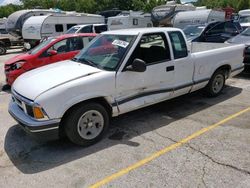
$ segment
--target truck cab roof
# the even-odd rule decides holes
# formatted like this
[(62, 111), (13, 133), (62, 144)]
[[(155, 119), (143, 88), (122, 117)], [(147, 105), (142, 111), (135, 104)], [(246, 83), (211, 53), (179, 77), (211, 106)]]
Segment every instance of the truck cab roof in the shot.
[(143, 28), (127, 29), (115, 30), (103, 32), (102, 34), (119, 35), (139, 35), (140, 33), (144, 34), (149, 33), (159, 32), (168, 31), (181, 31), (180, 29), (167, 27), (153, 27), (149, 28)]

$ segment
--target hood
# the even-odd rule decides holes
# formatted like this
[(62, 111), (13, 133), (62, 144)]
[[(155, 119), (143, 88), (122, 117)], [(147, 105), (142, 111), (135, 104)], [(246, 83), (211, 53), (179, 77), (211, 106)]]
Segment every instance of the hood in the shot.
[(14, 83), (12, 88), (18, 93), (23, 96), (31, 100), (35, 100), (38, 96), (47, 91), (63, 84), (83, 77), (89, 76), (96, 73), (101, 72), (101, 70), (84, 64), (75, 62), (68, 60), (46, 66), (30, 71), (24, 74), (17, 78), (17, 79)]
[(250, 42), (250, 37), (249, 36), (245, 36), (241, 34), (238, 35), (228, 40), (229, 43), (238, 44), (249, 44)]
[(23, 54), (18, 55), (10, 59), (6, 62), (5, 61), (5, 65), (9, 65), (22, 60), (26, 60), (32, 56), (32, 55), (27, 53), (23, 53)]

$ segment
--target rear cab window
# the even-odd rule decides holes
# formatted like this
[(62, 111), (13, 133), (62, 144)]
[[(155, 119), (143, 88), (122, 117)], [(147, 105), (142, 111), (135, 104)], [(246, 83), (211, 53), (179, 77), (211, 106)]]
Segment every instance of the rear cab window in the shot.
[(188, 52), (186, 42), (184, 38), (182, 33), (178, 31), (174, 31), (172, 32), (168, 32), (170, 39), (173, 51), (174, 57), (174, 59), (178, 59), (183, 58), (188, 56)]

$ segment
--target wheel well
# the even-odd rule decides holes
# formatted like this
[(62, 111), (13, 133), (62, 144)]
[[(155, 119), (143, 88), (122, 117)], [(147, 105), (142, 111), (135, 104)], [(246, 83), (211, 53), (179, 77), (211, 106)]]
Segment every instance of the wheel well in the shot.
[(97, 97), (99, 98), (95, 98), (80, 102), (74, 105), (67, 110), (64, 114), (62, 118), (61, 122), (59, 126), (59, 136), (61, 137), (65, 137), (64, 126), (65, 119), (66, 119), (69, 114), (73, 109), (78, 107), (87, 103), (89, 103), (93, 102), (101, 104), (107, 111), (110, 117), (112, 116), (112, 108), (110, 104), (108, 103), (106, 99), (102, 97)]
[(224, 65), (222, 66), (217, 69), (216, 70), (215, 72), (222, 70), (225, 71), (225, 78), (227, 79), (229, 77), (231, 69), (231, 66), (229, 65)]

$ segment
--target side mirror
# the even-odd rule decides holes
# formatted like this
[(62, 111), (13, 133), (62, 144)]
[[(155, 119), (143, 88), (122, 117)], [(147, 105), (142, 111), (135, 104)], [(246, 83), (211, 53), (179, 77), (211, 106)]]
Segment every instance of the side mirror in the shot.
[(125, 69), (129, 71), (140, 72), (144, 72), (146, 71), (146, 67), (147, 67), (145, 62), (143, 60), (139, 59), (135, 59), (132, 64), (132, 65), (129, 66)]
[(55, 50), (50, 50), (49, 52), (48, 50), (48, 55), (51, 56), (57, 55), (57, 51)]

